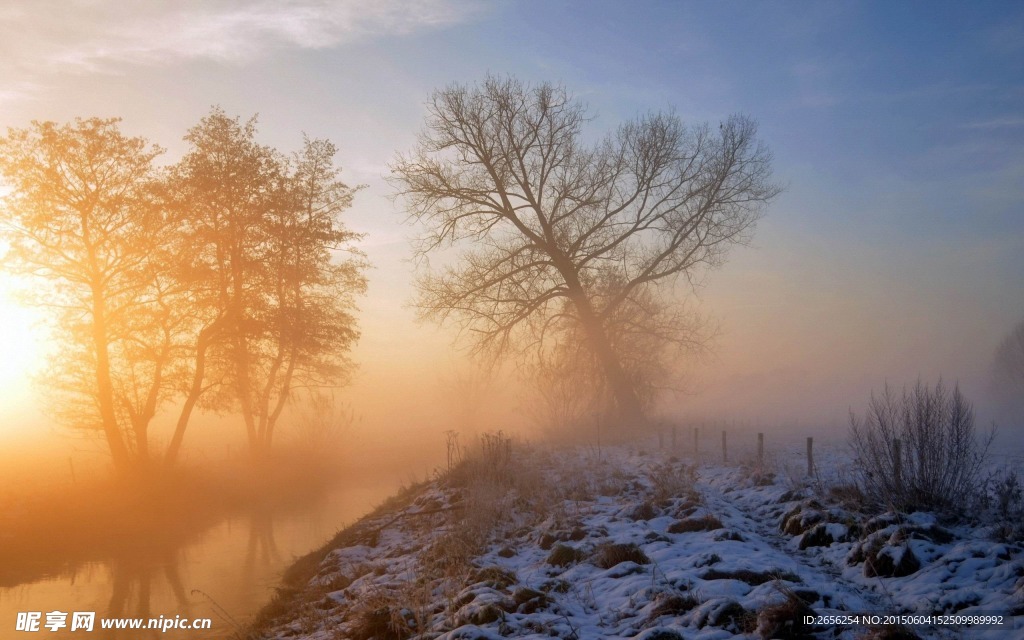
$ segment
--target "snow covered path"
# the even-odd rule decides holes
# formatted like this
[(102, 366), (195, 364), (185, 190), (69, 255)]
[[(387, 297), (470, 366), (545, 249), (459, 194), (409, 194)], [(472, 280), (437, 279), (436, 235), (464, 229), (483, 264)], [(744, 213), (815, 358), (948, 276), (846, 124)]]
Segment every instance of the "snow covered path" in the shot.
[(737, 490), (743, 483), (742, 475), (736, 468), (706, 467), (701, 469), (696, 487), (704, 497), (710, 511), (721, 514), (720, 519), (729, 527), (746, 533), (748, 540), (743, 553), (751, 564), (766, 566), (784, 566), (793, 574), (800, 577), (801, 583), (821, 596), (823, 606), (815, 609), (820, 614), (847, 612), (881, 612), (894, 610), (892, 603), (870, 589), (845, 579), (841, 570), (828, 561), (818, 548), (800, 549), (794, 537), (782, 534), (779, 524), (786, 513), (787, 491), (778, 485), (758, 486)]

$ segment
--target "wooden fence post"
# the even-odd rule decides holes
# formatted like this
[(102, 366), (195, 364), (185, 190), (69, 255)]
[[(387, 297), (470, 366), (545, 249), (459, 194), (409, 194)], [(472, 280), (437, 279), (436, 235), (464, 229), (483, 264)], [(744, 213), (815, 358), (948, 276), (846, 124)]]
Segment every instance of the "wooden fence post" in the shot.
[(659, 450), (663, 449), (664, 447), (664, 434), (659, 428), (658, 435), (658, 446)]
[(806, 449), (807, 455), (807, 475), (812, 478), (814, 474), (813, 449), (813, 437), (807, 437)]

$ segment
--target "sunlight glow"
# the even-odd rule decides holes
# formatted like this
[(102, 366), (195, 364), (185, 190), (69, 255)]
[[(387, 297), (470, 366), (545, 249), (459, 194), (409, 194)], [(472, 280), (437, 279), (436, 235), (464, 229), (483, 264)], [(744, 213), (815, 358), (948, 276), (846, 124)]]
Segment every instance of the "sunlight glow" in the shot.
[(39, 317), (38, 311), (20, 305), (15, 299), (10, 286), (5, 282), (0, 282), (0, 405), (6, 406), (24, 399), (28, 393), (32, 375), (39, 371), (44, 363), (44, 351), (37, 324)]

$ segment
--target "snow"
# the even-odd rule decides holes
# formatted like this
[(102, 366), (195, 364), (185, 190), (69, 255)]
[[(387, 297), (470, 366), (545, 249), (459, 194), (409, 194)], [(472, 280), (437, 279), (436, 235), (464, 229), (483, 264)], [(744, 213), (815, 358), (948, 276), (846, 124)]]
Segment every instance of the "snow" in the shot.
[[(810, 486), (754, 473), (748, 468), (702, 464), (695, 469), (671, 457), (621, 448), (612, 450), (518, 451), (505, 476), (485, 472), (456, 483), (451, 476), (426, 484), (408, 506), (358, 523), (367, 530), (380, 527), (375, 544), (362, 544), (331, 550), (291, 611), (263, 630), (261, 637), (309, 639), (411, 637), (471, 640), (505, 637), (540, 638), (638, 638), (660, 640), (771, 637), (858, 638), (864, 627), (792, 626), (803, 615), (884, 614), (998, 614), (1008, 617), (1006, 627), (910, 625), (920, 638), (1024, 638), (1024, 556), (1020, 545), (988, 541), (983, 526), (943, 526), (934, 514), (885, 515), (871, 519), (814, 496)], [(384, 616), (392, 627), (367, 626)]]

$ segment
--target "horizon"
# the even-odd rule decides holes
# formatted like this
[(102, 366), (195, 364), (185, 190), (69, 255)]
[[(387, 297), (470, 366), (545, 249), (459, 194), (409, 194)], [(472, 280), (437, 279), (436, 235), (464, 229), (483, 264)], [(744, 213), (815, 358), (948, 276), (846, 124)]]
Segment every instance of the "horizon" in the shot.
[[(413, 4), (299, 3), (280, 8), (271, 3), (145, 4), (126, 10), (109, 1), (74, 6), (55, 14), (43, 3), (17, 3), (2, 12), (0, 45), (11, 62), (0, 74), (0, 127), (24, 128), (33, 120), (69, 121), (76, 117), (122, 117), (122, 130), (168, 148), (160, 164), (175, 162), (185, 150), (181, 137), (215, 104), (244, 120), (259, 113), (258, 141), (289, 152), (299, 147), (303, 133), (335, 142), (345, 183), (367, 185), (343, 217), (352, 230), (368, 235), (359, 245), (370, 261), (369, 290), (357, 303), (361, 339), (351, 355), (360, 368), (352, 384), (340, 391), (372, 433), (439, 433), (453, 423), (454, 410), (436, 402), (450, 380), (471, 370), (453, 346), (452, 329), (413, 321), (409, 238), (416, 233), (387, 180), (387, 164), (412, 147), (430, 94), (454, 82), (479, 83), (486, 73), (560, 83), (588, 104), (594, 117), (585, 130), (593, 141), (636, 115), (673, 108), (688, 123), (716, 123), (737, 112), (753, 117), (775, 158), (775, 178), (787, 187), (754, 232), (752, 247), (737, 247), (697, 291), (682, 291), (722, 327), (710, 357), (686, 364), (685, 393), (664, 400), (658, 414), (683, 420), (730, 420), (813, 424), (845, 431), (848, 410), (863, 411), (873, 390), (939, 380), (959, 383), (985, 423), (996, 419), (1011, 433), (1022, 423), (996, 411), (988, 380), (995, 346), (1024, 315), (1024, 118), (1024, 9), (1000, 3), (887, 6), (881, 3), (807, 5), (653, 3), (640, 12), (616, 3), (589, 3), (585, 6), (427, 0)], [(27, 373), (39, 373), (42, 331), (3, 348), (0, 441), (51, 440), (56, 430), (41, 424), (39, 389), (26, 384)], [(502, 384), (482, 423), (522, 429), (522, 394)], [(6, 331), (25, 335), (34, 312), (11, 301), (9, 275), (0, 291)]]

